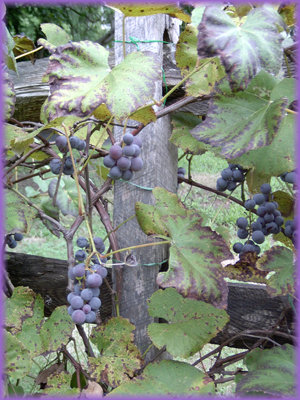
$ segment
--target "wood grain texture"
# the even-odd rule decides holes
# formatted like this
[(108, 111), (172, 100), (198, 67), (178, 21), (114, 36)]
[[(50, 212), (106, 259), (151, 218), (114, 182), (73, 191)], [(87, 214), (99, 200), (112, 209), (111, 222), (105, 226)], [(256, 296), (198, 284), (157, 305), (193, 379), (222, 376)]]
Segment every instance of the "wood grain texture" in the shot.
[[(246, 330), (270, 330), (281, 320), (278, 331), (295, 335), (295, 324), (291, 307), (286, 296), (270, 297), (264, 286), (255, 284), (229, 283), (228, 303), (227, 310), (231, 320), (226, 326), (210, 343), (219, 344)], [(48, 316), (57, 306), (66, 305), (67, 274), (68, 266), (67, 261), (19, 253), (9, 252), (5, 255), (8, 274), (14, 286), (28, 286), (37, 293), (40, 293), (46, 303), (44, 315)], [(103, 322), (112, 316), (112, 307), (111, 294), (104, 283), (101, 287), (100, 298), (102, 302), (100, 313)], [(139, 269), (134, 270), (130, 277), (132, 290), (145, 296), (151, 295), (150, 291), (140, 285), (140, 281), (143, 276)], [(246, 336), (228, 343), (232, 347), (248, 348), (258, 339)], [(286, 338), (274, 336), (274, 339), (280, 343), (292, 343)], [(109, 268), (108, 280), (111, 284), (111, 272)], [(146, 316), (141, 321), (147, 322)]]

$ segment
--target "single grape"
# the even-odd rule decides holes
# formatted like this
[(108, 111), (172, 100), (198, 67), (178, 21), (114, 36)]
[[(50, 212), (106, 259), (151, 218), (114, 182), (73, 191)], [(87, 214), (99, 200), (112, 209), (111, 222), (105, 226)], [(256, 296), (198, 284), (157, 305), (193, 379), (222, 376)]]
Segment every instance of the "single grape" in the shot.
[(250, 210), (255, 208), (256, 204), (254, 200), (253, 199), (249, 199), (245, 201), (244, 205), (247, 210)]
[(68, 275), (69, 279), (74, 280), (75, 280), (75, 276), (73, 270), (73, 268), (69, 268), (71, 269), (68, 269)]
[(58, 174), (59, 174), (61, 169), (62, 163), (62, 161), (61, 160), (57, 158), (52, 158), (49, 164), (49, 165), (52, 173), (57, 175)]
[(86, 143), (85, 141), (80, 139), (79, 142), (79, 144), (77, 146), (77, 150), (79, 151), (83, 151), (86, 147)]
[(67, 169), (69, 169), (73, 167), (72, 160), (70, 156), (68, 156), (65, 158), (64, 165)]
[(239, 170), (235, 170), (234, 172), (233, 170), (232, 176), (234, 180), (234, 181), (239, 182), (243, 182), (244, 178), (244, 177), (243, 173)]
[(263, 217), (267, 212), (266, 207), (263, 205), (262, 205), (258, 207), (257, 211), (257, 215), (260, 215), (258, 216)]
[(275, 218), (275, 222), (278, 226), (282, 226), (284, 224), (284, 220), (282, 216), (276, 216)]
[(74, 295), (72, 299), (71, 300), (70, 304), (72, 307), (72, 308), (76, 310), (77, 309), (81, 309), (83, 306), (84, 302), (83, 300), (80, 296)]
[(85, 320), (86, 323), (91, 323), (95, 322), (96, 318), (96, 313), (94, 311), (90, 311), (87, 315), (86, 313)]
[(72, 314), (75, 310), (70, 306), (68, 308), (68, 313), (71, 317)]
[(122, 147), (120, 145), (116, 144), (114, 145), (112, 145), (109, 151), (109, 154), (112, 159), (117, 160), (122, 156)]
[(75, 295), (79, 295), (80, 297), (81, 291), (82, 289), (81, 284), (77, 283), (76, 285), (75, 283), (73, 290)]
[(178, 174), (183, 175), (183, 177), (186, 173), (186, 172), (185, 168), (181, 167), (179, 167), (177, 173)]
[(297, 183), (296, 182), (296, 172), (292, 171), (294, 172), (290, 172), (285, 175), (285, 182), (293, 184)]
[(224, 169), (221, 173), (221, 177), (225, 180), (229, 180), (231, 179), (233, 175), (233, 171), (229, 168)]
[(93, 296), (93, 292), (92, 289), (86, 288), (82, 290), (81, 294), (81, 298), (86, 301), (90, 301), (91, 300)]
[(229, 181), (227, 186), (227, 190), (231, 191), (235, 190), (236, 186), (237, 186), (236, 182), (230, 181)]
[(9, 248), (14, 249), (12, 248), (16, 248), (17, 244), (17, 242), (13, 237), (9, 235), (8, 237), (7, 235), (6, 242)]
[(254, 195), (253, 198), (253, 199), (257, 205), (260, 205), (264, 203), (265, 202), (265, 198), (263, 194), (259, 193), (258, 193)]
[(117, 165), (120, 170), (123, 171), (129, 170), (131, 165), (131, 160), (128, 158), (123, 156), (119, 158), (117, 162)]
[(76, 245), (81, 248), (85, 248), (89, 247), (89, 242), (87, 238), (81, 236), (81, 237), (78, 238), (76, 242)]
[(248, 231), (244, 229), (238, 229), (237, 234), (237, 236), (241, 239), (246, 239), (248, 236)]
[(97, 297), (93, 297), (89, 302), (88, 304), (91, 306), (92, 310), (98, 310), (100, 308), (101, 304), (101, 300)]
[(130, 145), (132, 144), (134, 140), (134, 136), (130, 133), (126, 133), (123, 137), (123, 141), (126, 145)]
[(216, 183), (216, 187), (218, 191), (225, 191), (227, 188), (228, 182), (222, 178), (218, 178)]
[(134, 146), (135, 151), (133, 155), (133, 157), (137, 157), (139, 156), (141, 152), (141, 148), (137, 145), (136, 144), (132, 144), (133, 148)]
[(262, 231), (254, 231), (252, 234), (252, 238), (255, 243), (260, 244), (264, 242), (265, 240), (265, 236)]
[(260, 231), (262, 230), (262, 226), (260, 222), (256, 221), (254, 221), (251, 225), (252, 232), (253, 231)]
[(55, 142), (56, 144), (56, 145), (61, 152), (64, 153), (68, 151), (68, 147), (67, 138), (65, 136), (61, 136), (61, 135), (57, 137)]
[(94, 237), (93, 239), (95, 247), (96, 247), (96, 249), (99, 253), (103, 253), (105, 250), (105, 245), (102, 238), (98, 237)]
[(266, 224), (265, 228), (267, 232), (267, 234), (276, 234), (280, 232), (280, 229), (278, 225), (274, 222), (271, 222)]
[(246, 229), (248, 225), (248, 221), (245, 217), (241, 217), (237, 219), (236, 224), (239, 228), (244, 229)]
[(17, 232), (15, 233), (14, 234), (14, 239), (17, 241), (21, 241), (23, 239), (23, 235), (21, 233)]
[(79, 138), (76, 136), (71, 136), (69, 140), (70, 142), (70, 144), (73, 149), (77, 149), (78, 146), (80, 142), (80, 138)]
[(85, 265), (84, 263), (80, 263), (73, 267), (73, 273), (75, 277), (76, 278), (80, 278), (84, 276), (85, 274)]
[(132, 178), (133, 174), (134, 173), (130, 170), (125, 170), (127, 171), (123, 171), (122, 174), (122, 179), (126, 181), (128, 181)]
[(91, 312), (91, 306), (89, 304), (85, 304), (82, 309), (85, 314), (87, 314)]
[(234, 252), (239, 253), (241, 253), (242, 250), (244, 245), (242, 243), (238, 242), (234, 244), (233, 247)]
[(260, 188), (261, 193), (266, 194), (270, 194), (271, 192), (271, 186), (267, 183), (263, 184), (262, 184)]
[(115, 166), (113, 167), (112, 167), (109, 173), (109, 176), (113, 179), (115, 180), (121, 178), (122, 174), (122, 171), (117, 167), (119, 166)]
[(141, 149), (142, 147), (142, 141), (140, 137), (136, 136), (134, 136), (133, 143), (134, 144), (138, 145)]
[(72, 175), (74, 173), (74, 169), (73, 166), (69, 167), (65, 167), (67, 166), (65, 164), (63, 167), (63, 173), (66, 175)]
[(72, 314), (72, 319), (75, 324), (82, 324), (84, 323), (86, 319), (86, 315), (82, 310), (76, 309)]
[(123, 151), (123, 155), (126, 156), (134, 156), (136, 150), (134, 144), (130, 144), (132, 145), (125, 145), (122, 150)]
[(75, 254), (75, 259), (79, 261), (84, 261), (86, 259), (87, 255), (85, 251), (83, 250), (77, 250)]
[(96, 288), (91, 288), (91, 289), (93, 293), (93, 297), (99, 297), (100, 293), (100, 289), (98, 287)]
[(256, 249), (254, 245), (250, 244), (245, 244), (243, 248), (242, 253), (252, 252), (256, 252)]
[(86, 281), (86, 285), (90, 288), (100, 287), (103, 281), (101, 276), (95, 273), (91, 274), (92, 275), (87, 276)]
[(275, 218), (273, 214), (267, 213), (264, 215), (264, 219), (266, 223), (268, 223), (273, 222)]
[(100, 275), (103, 279), (107, 277), (108, 273), (107, 269), (105, 267), (101, 266), (99, 268), (98, 266), (96, 273)]
[(70, 305), (72, 299), (75, 295), (74, 292), (70, 292), (67, 297), (67, 300)]
[(274, 209), (276, 208), (274, 203), (272, 202), (267, 202), (263, 205), (265, 206), (268, 213), (272, 213), (276, 210)]
[(106, 155), (103, 159), (103, 163), (107, 168), (111, 168), (116, 165), (116, 160), (112, 159), (110, 155)]
[(131, 170), (134, 171), (140, 171), (143, 167), (143, 160), (139, 157), (134, 157), (133, 159), (132, 157), (131, 164)]

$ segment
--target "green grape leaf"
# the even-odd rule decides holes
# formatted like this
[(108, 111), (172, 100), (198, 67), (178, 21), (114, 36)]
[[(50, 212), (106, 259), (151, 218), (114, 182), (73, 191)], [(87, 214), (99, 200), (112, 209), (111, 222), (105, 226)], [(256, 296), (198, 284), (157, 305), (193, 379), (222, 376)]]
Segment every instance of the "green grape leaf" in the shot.
[(110, 6), (119, 10), (127, 17), (131, 17), (146, 16), (157, 14), (167, 14), (171, 16), (179, 19), (185, 22), (190, 22), (190, 16), (184, 13), (182, 9), (171, 4), (163, 4), (161, 5), (156, 3), (150, 2), (143, 2), (143, 4), (131, 3), (122, 4), (113, 2), (106, 2), (106, 5)]
[(59, 396), (72, 396), (76, 397), (80, 394), (80, 390), (77, 388), (71, 388), (70, 384), (72, 375), (68, 372), (66, 371), (62, 371), (62, 372), (54, 374), (47, 378), (47, 384), (44, 390), (43, 389), (43, 393), (50, 395)]
[(16, 95), (13, 83), (9, 76), (5, 71), (3, 74), (3, 78), (5, 98), (5, 119), (8, 119), (12, 117), (14, 113), (15, 109), (16, 97)]
[(289, 193), (279, 190), (272, 193), (273, 197), (273, 200), (277, 202), (278, 204), (278, 209), (281, 213), (283, 217), (288, 218), (293, 218), (294, 213), (295, 201), (295, 200)]
[(55, 24), (51, 23), (44, 23), (39, 26), (45, 35), (47, 39), (47, 40), (43, 39), (39, 39), (38, 44), (43, 45), (46, 49), (52, 53), (56, 48), (56, 47), (64, 45), (68, 43), (71, 39), (69, 35), (60, 27)]
[(199, 6), (194, 8), (191, 14), (191, 24), (195, 27), (199, 27), (197, 26), (201, 23), (204, 11), (205, 11), (205, 6)]
[[(26, 36), (24, 35), (16, 35), (12, 37), (15, 43), (15, 46), (13, 50), (15, 56), (21, 55), (25, 53), (29, 52), (35, 49), (35, 45), (33, 41)], [(34, 54), (31, 54), (26, 57), (29, 57), (32, 62), (34, 59)]]
[(172, 124), (173, 128), (172, 130), (172, 134), (169, 140), (176, 146), (180, 148), (185, 152), (188, 151), (193, 154), (203, 154), (210, 146), (206, 145), (201, 142), (197, 140), (191, 135), (190, 130), (202, 122), (201, 118), (191, 113), (185, 112), (178, 112), (173, 114), (172, 115)]
[(115, 318), (111, 318), (105, 325), (101, 325), (94, 328), (90, 337), (91, 341), (95, 344), (101, 353), (101, 357), (97, 358), (98, 359), (89, 357), (88, 361), (90, 377), (105, 383), (110, 386), (116, 387), (125, 382), (129, 381), (134, 374), (134, 372), (142, 366), (142, 361), (140, 353), (138, 349), (133, 342), (134, 338), (133, 331), (136, 328), (127, 319), (120, 317)]
[(48, 69), (43, 81), (48, 81), (50, 86), (50, 95), (42, 107), (42, 113), (43, 119), (52, 120), (63, 115), (75, 115), (82, 117), (89, 115), (104, 103), (108, 109), (119, 121), (127, 117), (150, 100), (153, 93), (155, 81), (159, 76), (158, 63), (154, 54), (138, 52), (129, 54), (124, 60), (110, 71), (108, 64), (108, 51), (97, 43), (86, 41), (72, 42), (58, 47), (51, 56)]
[(149, 395), (158, 395), (160, 396), (169, 395), (182, 397), (182, 395), (192, 395), (215, 394), (215, 390), (213, 382), (208, 376), (196, 368), (186, 363), (177, 361), (164, 360), (158, 363), (151, 363), (146, 367), (141, 376), (134, 378), (129, 382), (121, 385), (110, 393), (107, 397), (113, 397), (116, 395), (144, 396)]
[(157, 118), (154, 110), (152, 106), (148, 105), (149, 106), (144, 106), (140, 108), (136, 111), (132, 113), (129, 117), (131, 119), (139, 122), (145, 125), (145, 126), (150, 123), (153, 122), (155, 122)]
[(11, 297), (6, 299), (6, 303), (5, 312), (6, 316), (5, 319), (5, 323), (6, 329), (14, 335), (22, 329), (22, 325), (26, 319), (31, 318), (33, 315), (34, 304), (36, 295), (30, 288), (26, 287), (18, 286), (20, 287), (15, 287), (13, 293)]
[(297, 98), (296, 87), (296, 80), (293, 78), (284, 78), (275, 86), (271, 93), (270, 99), (273, 101), (283, 97), (287, 98), (289, 103), (290, 103)]
[[(251, 81), (246, 91), (235, 93), (229, 93), (217, 96), (211, 100), (206, 119), (199, 125), (191, 130), (191, 135), (201, 142), (213, 146), (221, 156), (231, 160), (241, 156), (251, 150), (255, 150), (271, 144), (279, 130), (282, 120), (285, 115), (288, 102), (286, 98), (278, 99), (272, 102), (270, 99), (271, 90), (269, 76), (266, 72), (262, 71)], [(276, 82), (274, 79), (274, 86)]]
[(8, 376), (15, 381), (16, 380), (24, 378), (28, 374), (30, 373), (32, 366), (32, 361), (28, 350), (24, 347), (23, 343), (10, 333), (5, 330), (5, 371)]
[(156, 202), (151, 211), (151, 206), (136, 202), (136, 214), (138, 222), (141, 223), (141, 227), (147, 235), (152, 234), (158, 220), (157, 233), (161, 233), (163, 227), (167, 232), (171, 240), (169, 264), (169, 271), (158, 273), (157, 282), (162, 288), (175, 287), (179, 293), (186, 297), (202, 300), (221, 308), (225, 308), (227, 304), (227, 286), (224, 280), (224, 273), (220, 262), (224, 260), (233, 257), (226, 243), (219, 234), (211, 230), (211, 228), (202, 225), (203, 221), (202, 216), (191, 210), (187, 210), (181, 203), (176, 195), (162, 188), (153, 188), (153, 192)]
[(6, 195), (5, 197), (6, 203), (6, 210), (5, 214), (6, 222), (6, 232), (10, 233), (9, 232), (17, 230), (25, 233), (29, 231), (32, 224), (36, 216), (35, 210), (26, 203), (19, 196), (13, 192), (7, 190), (5, 191)]
[(232, 162), (240, 164), (247, 169), (254, 168), (258, 173), (262, 174), (269, 179), (273, 176), (278, 176), (285, 172), (293, 170), (295, 166), (295, 116), (289, 114), (283, 118), (282, 122), (280, 125), (278, 132), (275, 136), (271, 144), (245, 153), (240, 157), (233, 159)]
[(245, 89), (253, 77), (262, 69), (275, 75), (280, 71), (282, 60), (282, 49), (281, 44), (283, 39), (278, 30), (278, 26), (284, 26), (284, 22), (278, 13), (270, 6), (265, 6), (256, 8), (250, 11), (246, 18), (244, 23), (236, 25), (233, 19), (229, 17), (226, 13), (219, 8), (214, 6), (210, 6), (205, 9), (199, 29), (198, 40), (198, 54), (203, 58), (214, 56), (220, 56), (222, 62), (228, 75), (230, 85), (233, 90)]
[(4, 22), (2, 20), (1, 23), (1, 27), (5, 41), (4, 51), (5, 55), (5, 61), (8, 68), (16, 72), (18, 71), (17, 68), (17, 63), (14, 55), (13, 50), (15, 46), (15, 43)]
[[(56, 205), (62, 213), (63, 215), (67, 215), (78, 216), (78, 194), (76, 186), (71, 177), (63, 176), (60, 181), (60, 182), (56, 198)], [(50, 198), (54, 198), (55, 193), (58, 180), (57, 178), (53, 178), (49, 184), (48, 191)]]
[(177, 357), (187, 358), (193, 355), (197, 352), (223, 329), (230, 318), (224, 310), (220, 310), (207, 303), (191, 299), (185, 299), (173, 288), (167, 288), (169, 289), (156, 291), (151, 297), (149, 301), (148, 311), (150, 316), (155, 317), (162, 318), (168, 321), (168, 323), (151, 323), (148, 327), (148, 334), (156, 347), (160, 348), (165, 345), (167, 350), (172, 356)]
[(258, 261), (257, 266), (260, 270), (270, 272), (275, 270), (275, 274), (272, 274), (267, 281), (267, 289), (268, 293), (272, 296), (287, 295), (287, 294), (294, 295), (295, 293), (296, 271), (295, 267), (294, 254), (291, 250), (285, 247), (279, 246), (275, 246), (263, 253)]
[[(209, 94), (215, 89), (215, 84), (219, 81), (226, 75), (223, 67), (220, 62), (220, 58), (214, 57), (201, 60), (199, 66), (203, 65), (203, 67), (197, 72), (192, 75), (186, 82), (185, 87), (187, 95), (196, 97)], [(195, 69), (198, 58), (197, 51), (197, 28), (190, 24), (186, 26), (185, 30), (181, 34), (178, 42), (176, 46), (176, 64), (180, 68), (183, 78)]]
[(26, 132), (21, 128), (17, 126), (6, 123), (5, 126), (5, 135), (7, 147), (15, 152), (15, 153), (20, 154), (29, 150), (29, 145), (33, 143), (35, 134), (34, 131), (30, 133)]
[(290, 396), (292, 397), (296, 395), (296, 379), (294, 346), (287, 344), (282, 346), (264, 350), (257, 348), (253, 350), (246, 356), (244, 361), (248, 369), (248, 373), (237, 380), (236, 394), (241, 396), (246, 395), (256, 396), (262, 393), (269, 396), (275, 397)]

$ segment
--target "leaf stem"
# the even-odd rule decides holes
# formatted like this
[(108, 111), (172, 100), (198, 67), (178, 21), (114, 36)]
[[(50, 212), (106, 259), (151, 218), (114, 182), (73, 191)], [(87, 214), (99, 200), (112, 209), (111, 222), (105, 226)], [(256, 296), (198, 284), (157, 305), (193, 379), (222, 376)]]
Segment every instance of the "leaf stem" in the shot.
[(134, 249), (138, 248), (142, 248), (151, 246), (167, 244), (170, 244), (171, 242), (170, 240), (166, 240), (166, 241), (157, 242), (147, 243), (145, 244), (132, 246), (116, 250), (109, 253), (105, 254), (105, 257), (111, 256), (111, 255), (125, 251)]
[(295, 115), (299, 114), (298, 113), (294, 111), (287, 108), (284, 110), (288, 113)]
[(44, 48), (43, 46), (39, 46), (39, 47), (23, 54), (16, 56), (15, 59), (16, 60), (29, 55), (34, 53), (38, 51), (43, 49)]

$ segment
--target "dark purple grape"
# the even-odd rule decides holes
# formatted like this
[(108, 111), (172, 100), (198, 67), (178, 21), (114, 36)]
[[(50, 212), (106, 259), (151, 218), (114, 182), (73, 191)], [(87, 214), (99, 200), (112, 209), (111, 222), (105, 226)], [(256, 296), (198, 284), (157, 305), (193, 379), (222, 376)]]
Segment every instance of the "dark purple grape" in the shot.
[(68, 145), (67, 138), (65, 136), (61, 136), (61, 135), (57, 137), (55, 142), (56, 144), (56, 145), (61, 152), (64, 153), (68, 151)]
[(265, 225), (265, 227), (267, 234), (276, 234), (280, 232), (280, 229), (278, 225), (274, 222), (270, 222)]
[(132, 144), (130, 145), (125, 145), (122, 150), (123, 151), (123, 155), (126, 156), (134, 156), (136, 150), (134, 145)]
[(218, 191), (225, 191), (227, 189), (228, 181), (227, 181), (222, 178), (218, 178), (216, 183), (216, 187)]
[(109, 156), (111, 155), (106, 155), (103, 159), (103, 163), (107, 168), (111, 168), (116, 165), (116, 160), (114, 160), (114, 159)]
[(119, 158), (117, 162), (117, 165), (120, 170), (123, 171), (129, 170), (131, 165), (131, 160), (128, 158), (123, 156)]
[(87, 323), (91, 323), (95, 322), (96, 318), (96, 313), (93, 311), (89, 312), (91, 313), (86, 314), (85, 318), (85, 322)]
[(81, 298), (86, 301), (90, 301), (91, 300), (93, 296), (93, 292), (92, 289), (86, 288), (82, 290), (81, 294)]
[(293, 233), (294, 231), (291, 225), (286, 225), (285, 230), (284, 228), (284, 233), (287, 237), (292, 238)]
[(264, 242), (265, 240), (265, 236), (262, 231), (254, 231), (252, 234), (252, 238), (255, 243), (260, 244)]
[(84, 276), (85, 274), (85, 265), (84, 263), (80, 263), (73, 267), (73, 273), (75, 277), (76, 278), (80, 278)]
[(68, 278), (72, 280), (75, 280), (75, 276), (73, 272), (73, 268), (69, 269), (68, 270)]
[(262, 184), (260, 188), (261, 193), (266, 194), (270, 194), (271, 192), (271, 186), (267, 183), (263, 184)]
[(98, 266), (96, 273), (98, 273), (103, 279), (107, 277), (108, 272), (106, 268), (102, 266), (100, 266), (99, 268)]
[(256, 252), (256, 249), (254, 245), (250, 244), (245, 244), (243, 247), (242, 253), (252, 252)]
[(130, 133), (126, 133), (123, 137), (123, 141), (126, 145), (130, 145), (132, 144), (134, 140), (134, 136)]
[(82, 308), (83, 312), (86, 314), (90, 313), (91, 311), (91, 306), (89, 304), (85, 304)]
[(70, 305), (71, 305), (73, 309), (78, 310), (76, 309), (81, 309), (83, 306), (84, 302), (83, 300), (80, 296), (74, 295), (74, 296), (71, 300)]
[(65, 164), (63, 167), (63, 173), (66, 175), (72, 175), (74, 173), (74, 169), (73, 166), (69, 167), (68, 168)]
[(241, 217), (237, 219), (236, 224), (239, 228), (244, 229), (246, 229), (248, 225), (248, 221), (245, 217)]
[(246, 239), (248, 236), (248, 231), (244, 229), (238, 229), (237, 234), (237, 236), (241, 239)]
[(134, 136), (133, 143), (134, 144), (138, 145), (141, 149), (142, 147), (142, 141), (140, 137), (136, 136)]
[(98, 310), (101, 306), (101, 300), (97, 297), (93, 297), (89, 302), (88, 304), (91, 306), (92, 310)]
[(230, 181), (229, 181), (227, 186), (227, 190), (231, 191), (235, 190), (236, 186), (237, 186), (236, 182)]
[(242, 253), (241, 252), (244, 246), (242, 243), (238, 242), (234, 244), (233, 247), (234, 252), (238, 253)]
[(235, 170), (234, 172), (233, 170), (232, 176), (234, 180), (234, 181), (239, 182), (243, 182), (244, 178), (244, 177), (243, 173), (239, 170)]
[(131, 164), (131, 170), (134, 171), (140, 171), (143, 167), (143, 160), (139, 157), (134, 157), (133, 159), (132, 157)]
[(267, 211), (265, 207), (263, 206), (265, 205), (262, 205), (258, 207), (257, 211), (257, 215), (260, 215), (258, 216), (263, 217), (266, 213)]
[(90, 288), (100, 287), (103, 281), (101, 276), (95, 273), (91, 274), (92, 275), (87, 276), (86, 281), (86, 285)]
[(17, 242), (13, 237), (9, 235), (10, 236), (7, 236), (6, 240), (6, 244), (7, 244), (9, 248), (14, 249), (12, 248), (16, 248), (17, 244)]
[(273, 222), (275, 218), (273, 214), (267, 213), (264, 215), (264, 219), (266, 223), (268, 223)]
[(21, 241), (23, 239), (23, 235), (21, 233), (17, 232), (15, 233), (14, 234), (14, 239), (17, 241)]
[(229, 180), (231, 179), (233, 175), (233, 171), (229, 168), (224, 169), (221, 173), (221, 177), (225, 180)]
[(253, 199), (257, 205), (260, 205), (264, 203), (265, 202), (265, 198), (263, 194), (259, 193), (258, 193), (254, 195), (253, 198)]
[(50, 168), (52, 173), (57, 175), (58, 174), (59, 174), (61, 169), (62, 163), (62, 161), (60, 159), (56, 158), (53, 159), (52, 158), (49, 164)]
[(89, 247), (89, 242), (87, 238), (83, 237), (79, 237), (76, 242), (76, 245), (81, 248), (85, 248)]
[(297, 183), (296, 182), (296, 172), (292, 171), (294, 172), (290, 172), (285, 175), (285, 182), (293, 184)]
[(72, 314), (72, 319), (75, 324), (82, 324), (84, 323), (86, 319), (86, 315), (82, 310), (76, 309)]
[(122, 156), (122, 147), (120, 145), (116, 144), (114, 145), (112, 145), (109, 151), (109, 154), (112, 159), (117, 160)]
[(98, 237), (94, 237), (93, 239), (96, 250), (100, 253), (103, 253), (105, 250), (105, 245), (102, 239), (103, 238)]
[(65, 158), (64, 165), (67, 169), (69, 169), (73, 167), (72, 160), (70, 156), (68, 156)]
[(127, 171), (123, 171), (122, 174), (122, 179), (126, 181), (128, 181), (132, 178), (133, 174), (134, 173), (130, 170), (125, 170)]
[(250, 210), (255, 208), (256, 204), (254, 200), (253, 199), (249, 199), (245, 201), (244, 205), (247, 210)]
[(276, 210), (274, 209), (276, 208), (274, 203), (272, 202), (267, 202), (263, 205), (265, 206), (268, 213), (272, 213)]
[(77, 148), (80, 143), (80, 138), (79, 138), (76, 136), (71, 136), (69, 140), (70, 140), (70, 144), (73, 149), (77, 149)]
[(185, 168), (181, 167), (179, 167), (177, 173), (177, 174), (184, 175), (186, 174), (186, 172)]
[(284, 220), (282, 216), (276, 216), (275, 218), (275, 222), (278, 226), (282, 226), (284, 224)]
[(113, 180), (121, 178), (122, 174), (122, 172), (117, 166), (113, 166), (115, 167), (112, 167), (109, 173), (109, 175)]
[(77, 250), (75, 254), (75, 259), (79, 261), (84, 261), (86, 259), (87, 255), (85, 251), (83, 250)]
[(262, 226), (260, 222), (256, 221), (252, 223), (251, 226), (252, 231), (260, 231), (262, 230)]
[(79, 144), (77, 146), (77, 150), (79, 151), (83, 151), (86, 147), (86, 143), (85, 141), (80, 139), (79, 142)]

